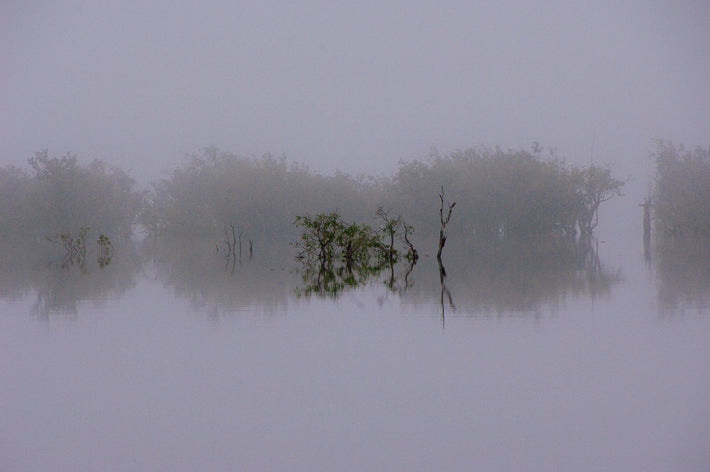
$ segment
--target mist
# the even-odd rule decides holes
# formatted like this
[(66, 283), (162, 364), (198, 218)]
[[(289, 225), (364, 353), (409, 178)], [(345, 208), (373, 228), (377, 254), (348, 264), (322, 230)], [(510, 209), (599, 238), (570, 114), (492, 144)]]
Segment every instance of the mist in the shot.
[(0, 280), (0, 470), (199, 470), (707, 470), (710, 463), (708, 394), (710, 387), (710, 122), (710, 4), (707, 0), (495, 1), (303, 2), (3, 0), (0, 5)]
[(249, 4), (217, 1), (195, 5), (179, 2), (7, 2), (0, 5), (2, 72), (0, 76), (0, 137), (3, 147), (0, 164), (20, 165), (36, 152), (48, 148), (51, 154), (74, 153), (87, 159), (99, 158), (126, 170), (141, 183), (162, 177), (188, 154), (210, 145), (245, 155), (283, 154), (320, 172), (392, 174), (399, 161), (425, 157), (432, 146), (444, 153), (482, 144), (521, 149), (536, 140), (574, 163), (612, 163), (617, 174), (635, 179), (640, 190), (647, 184), (654, 139), (663, 138), (692, 145), (706, 143), (710, 118), (708, 32), (710, 5), (700, 1), (596, 2), (587, 5), (558, 1), (533, 4), (521, 1), (493, 2), (300, 2), (296, 4), (268, 1)]

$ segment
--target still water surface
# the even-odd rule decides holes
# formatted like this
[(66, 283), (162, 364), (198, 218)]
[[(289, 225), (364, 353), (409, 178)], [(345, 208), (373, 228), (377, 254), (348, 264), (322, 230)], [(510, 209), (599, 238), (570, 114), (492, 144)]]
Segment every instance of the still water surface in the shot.
[(61, 470), (448, 470), (701, 471), (710, 468), (710, 268), (697, 252), (655, 253), (650, 262), (635, 244), (601, 243), (593, 256), (567, 258), (566, 250), (509, 252), (447, 248), (447, 290), (442, 312), (440, 279), (435, 265), (426, 256), (406, 277), (407, 267), (396, 267), (396, 282), (387, 284), (388, 276), (332, 296), (296, 297), (307, 282), (280, 255), (244, 261), (233, 268), (205, 252), (167, 248), (172, 257), (144, 248), (141, 257), (124, 248), (106, 270), (90, 266), (87, 271), (33, 263), (27, 268), (3, 255), (0, 308), (0, 469), (12, 471)]

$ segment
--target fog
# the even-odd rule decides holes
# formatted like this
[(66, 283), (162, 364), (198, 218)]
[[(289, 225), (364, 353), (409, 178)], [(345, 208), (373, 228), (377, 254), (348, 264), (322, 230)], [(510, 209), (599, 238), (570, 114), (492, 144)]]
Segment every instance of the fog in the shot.
[(34, 152), (47, 148), (53, 156), (72, 151), (84, 159), (99, 158), (126, 169), (142, 183), (162, 176), (189, 154), (209, 145), (246, 155), (281, 154), (325, 174), (340, 169), (351, 173), (392, 174), (399, 160), (425, 157), (433, 145), (442, 153), (479, 144), (517, 148), (539, 141), (573, 162), (612, 162), (617, 175), (634, 178), (636, 188), (645, 189), (651, 167), (647, 157), (655, 139), (664, 138), (692, 145), (707, 143), (710, 114), (709, 4), (700, 0), (669, 1), (536, 2), (518, 1), (439, 2), (418, 0), (405, 2), (199, 2), (88, 2), (67, 0), (30, 2), (7, 0), (0, 5), (0, 61), (0, 140), (3, 144), (0, 165), (23, 165)]
[[(710, 326), (710, 128), (710, 4), (705, 0), (401, 2), (304, 2), (1, 0), (0, 5), (0, 337), (0, 469), (16, 470), (629, 470), (707, 470), (709, 456)], [(407, 236), (411, 224), (418, 258), (400, 242), (401, 259), (372, 235), (395, 219)], [(319, 233), (313, 222), (332, 210), (335, 222)], [(318, 247), (317, 256), (295, 260), (296, 252)]]

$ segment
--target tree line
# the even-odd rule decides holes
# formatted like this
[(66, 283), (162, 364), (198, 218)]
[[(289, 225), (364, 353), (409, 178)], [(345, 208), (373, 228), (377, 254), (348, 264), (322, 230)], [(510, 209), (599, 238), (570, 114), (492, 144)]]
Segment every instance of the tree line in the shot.
[[(610, 167), (593, 164), (581, 167), (569, 164), (551, 153), (543, 157), (542, 148), (535, 143), (531, 149), (469, 148), (442, 156), (434, 152), (428, 159), (401, 162), (392, 177), (353, 176), (338, 172), (333, 175), (319, 175), (304, 165), (276, 156), (245, 157), (211, 147), (191, 156), (166, 177), (154, 182), (146, 189), (137, 189), (135, 180), (119, 168), (97, 160), (84, 165), (73, 154), (51, 158), (45, 150), (28, 159), (29, 169), (8, 166), (0, 168), (0, 234), (54, 236), (87, 227), (113, 238), (127, 237), (137, 223), (151, 236), (206, 236), (216, 238), (232, 227), (247, 240), (297, 239), (300, 233), (295, 218), (337, 212), (346, 220), (378, 227), (377, 212), (380, 208), (407, 223), (410, 237), (435, 239), (440, 229), (437, 197), (444, 186), (448, 197), (457, 202), (455, 221), (447, 230), (452, 236), (502, 239), (532, 236), (590, 236), (598, 223), (600, 205), (621, 193), (624, 182), (613, 175)], [(710, 235), (710, 148), (687, 149), (661, 141), (654, 155), (656, 171), (651, 198), (656, 226), (671, 235)]]
[(377, 224), (377, 208), (384, 208), (398, 215), (422, 236), (436, 234), (439, 229), (435, 213), (441, 187), (458, 202), (457, 225), (451, 227), (452, 234), (488, 237), (514, 237), (532, 235), (591, 235), (598, 222), (598, 209), (602, 203), (620, 194), (624, 182), (614, 177), (609, 167), (595, 165), (579, 168), (554, 157), (542, 158), (540, 146), (534, 146), (532, 150), (470, 149), (443, 156), (434, 155), (427, 161), (401, 162), (392, 178), (354, 177), (340, 173), (330, 176), (315, 175), (308, 167), (268, 155), (258, 158), (244, 158), (212, 148), (190, 158), (189, 162), (152, 186), (141, 220), (151, 234), (213, 234), (232, 224), (254, 238), (281, 236), (296, 237), (294, 222), (297, 216), (327, 214), (337, 210), (346, 220)]

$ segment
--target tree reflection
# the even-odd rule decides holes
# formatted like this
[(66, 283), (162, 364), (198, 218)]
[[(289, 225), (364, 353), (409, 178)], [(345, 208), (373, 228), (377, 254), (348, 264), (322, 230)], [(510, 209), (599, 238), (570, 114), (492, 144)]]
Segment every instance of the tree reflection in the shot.
[(662, 311), (668, 313), (682, 313), (688, 310), (700, 310), (710, 308), (710, 238), (668, 238), (660, 241), (655, 251), (655, 257), (658, 280), (658, 299)]
[(455, 311), (456, 307), (453, 301), (453, 299), (450, 291), (446, 285), (445, 280), (447, 276), (446, 271), (443, 265), (441, 258), (437, 256), (438, 268), (439, 266), (440, 286), (441, 284), (440, 300), (442, 323), (442, 327), (445, 322), (445, 295), (451, 309)]
[[(534, 313), (544, 304), (559, 305), (568, 297), (584, 295), (594, 297), (610, 292), (612, 286), (621, 280), (620, 269), (610, 269), (600, 262), (597, 244), (594, 240), (584, 238), (581, 242), (563, 238), (532, 238), (511, 240), (473, 240), (465, 243), (461, 242), (447, 249), (453, 256), (445, 269), (441, 266), (438, 271), (432, 260), (425, 262), (417, 271), (422, 282), (404, 298), (405, 302), (419, 304), (435, 300), (444, 309), (444, 304), (447, 300), (453, 308), (458, 307), (462, 312), (491, 314)], [(456, 293), (456, 305), (453, 304), (451, 293)]]
[(193, 308), (215, 316), (258, 307), (270, 314), (279, 311), (285, 311), (296, 280), (291, 262), (292, 254), (287, 241), (250, 241), (248, 258), (226, 257), (222, 251), (215, 251), (214, 239), (176, 238), (149, 239), (144, 245), (144, 257), (154, 271), (156, 279), (165, 286), (172, 289), (176, 297), (187, 300)]
[[(317, 263), (305, 263), (300, 267), (301, 283), (295, 289), (296, 296), (300, 298), (314, 295), (325, 298), (336, 298), (346, 289), (362, 286), (375, 279), (382, 273), (387, 265), (347, 264), (340, 265), (334, 264), (323, 264)], [(388, 282), (389, 286), (394, 286), (394, 274)]]
[[(64, 268), (61, 247), (42, 241), (3, 242), (4, 251), (0, 254), (0, 297), (13, 301), (31, 295), (37, 297), (31, 311), (41, 317), (52, 313), (76, 313), (82, 301), (100, 301), (121, 295), (133, 286), (141, 273), (173, 290), (176, 297), (188, 300), (192, 307), (214, 315), (257, 308), (268, 313), (287, 311), (291, 298), (338, 298), (343, 292), (365, 286), (379, 286), (388, 294), (398, 296), (404, 304), (433, 304), (440, 307), (442, 322), (449, 311), (492, 314), (536, 312), (541, 305), (560, 305), (568, 297), (588, 296), (593, 298), (608, 293), (621, 278), (620, 271), (611, 269), (600, 261), (597, 244), (591, 239), (582, 243), (563, 239), (540, 239), (455, 242), (447, 245), (446, 269), (434, 256), (436, 240), (421, 246), (432, 248), (432, 253), (423, 252), (418, 261), (383, 262), (374, 258), (372, 266), (342, 262), (306, 264), (294, 263), (292, 249), (286, 241), (260, 242), (253, 258), (246, 258), (234, 267), (231, 260), (226, 270), (224, 255), (215, 253), (214, 240), (174, 239), (145, 240), (141, 246), (117, 245), (111, 265), (101, 269), (93, 256), (84, 270), (76, 264)], [(659, 295), (664, 306), (673, 307), (688, 299), (708, 303), (710, 280), (707, 245), (698, 245), (694, 253), (665, 251), (658, 258), (660, 281)]]
[(119, 254), (110, 265), (102, 264), (101, 254), (72, 260), (68, 260), (62, 248), (44, 240), (33, 240), (14, 238), (2, 240), (3, 250), (0, 257), (0, 299), (17, 300), (33, 294), (34, 298), (31, 308), (31, 313), (43, 319), (53, 314), (76, 314), (80, 303), (88, 301), (95, 303), (101, 303), (108, 299), (121, 296), (136, 284), (136, 279), (141, 269), (140, 258), (135, 246), (129, 243), (122, 243), (111, 249)]
[(397, 262), (380, 260), (372, 264), (364, 263), (322, 263), (315, 261), (302, 261), (298, 270), (300, 277), (300, 284), (295, 288), (295, 293), (298, 298), (317, 296), (323, 298), (338, 298), (341, 293), (348, 289), (352, 289), (381, 281), (391, 293), (402, 295), (415, 283), (411, 275), (416, 264), (415, 260)]

